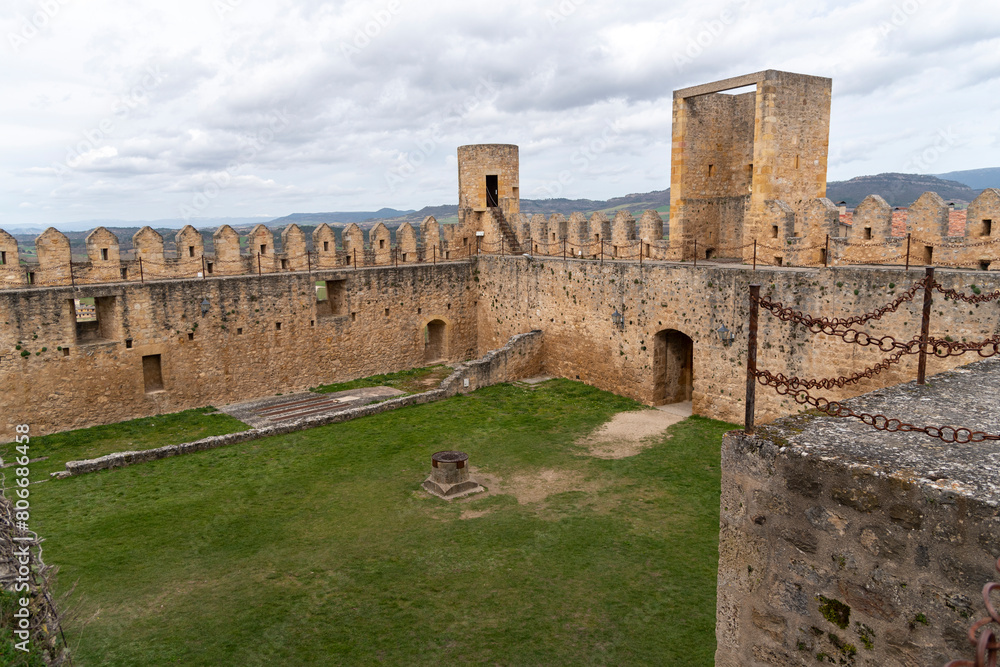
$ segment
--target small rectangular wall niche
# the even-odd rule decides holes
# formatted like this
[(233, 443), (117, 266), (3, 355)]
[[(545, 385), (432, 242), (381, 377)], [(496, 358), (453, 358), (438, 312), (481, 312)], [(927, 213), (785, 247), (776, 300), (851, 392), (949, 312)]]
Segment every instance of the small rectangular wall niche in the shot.
[(144, 385), (145, 393), (151, 393), (165, 390), (162, 376), (161, 355), (157, 354), (155, 355), (147, 355), (142, 357), (142, 362)]
[(7, 261), (7, 255), (6, 251), (0, 251), (0, 265), (6, 265)]

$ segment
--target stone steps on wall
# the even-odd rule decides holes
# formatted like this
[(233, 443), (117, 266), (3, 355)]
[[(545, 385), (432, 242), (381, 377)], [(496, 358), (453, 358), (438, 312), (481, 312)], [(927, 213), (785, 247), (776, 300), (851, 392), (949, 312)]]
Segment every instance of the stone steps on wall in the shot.
[(504, 237), (506, 246), (511, 254), (520, 254), (521, 250), (520, 245), (514, 232), (507, 221), (501, 208), (493, 208), (494, 217), (497, 222)]

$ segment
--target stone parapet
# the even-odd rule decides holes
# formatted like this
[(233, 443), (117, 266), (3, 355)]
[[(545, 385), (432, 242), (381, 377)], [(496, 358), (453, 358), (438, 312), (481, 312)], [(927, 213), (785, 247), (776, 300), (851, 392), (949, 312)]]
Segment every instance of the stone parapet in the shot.
[[(800, 414), (759, 429), (754, 437), (731, 431), (723, 441), (716, 665), (814, 665), (818, 662), (879, 666), (942, 665), (951, 659), (972, 656), (966, 634), (973, 621), (985, 615), (980, 590), (996, 576), (993, 567), (1000, 553), (1000, 441), (950, 445), (921, 433), (886, 433), (852, 419)], [(950, 425), (1000, 435), (1000, 360), (992, 359), (936, 375), (924, 386), (909, 383), (847, 400), (854, 411), (882, 414), (921, 426)]]

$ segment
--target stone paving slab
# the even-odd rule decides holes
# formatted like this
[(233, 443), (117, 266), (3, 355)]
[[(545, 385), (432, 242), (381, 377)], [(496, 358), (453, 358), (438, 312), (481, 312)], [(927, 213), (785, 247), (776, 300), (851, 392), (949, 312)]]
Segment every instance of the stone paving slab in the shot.
[(382, 386), (361, 388), (326, 394), (307, 392), (270, 397), (223, 406), (219, 410), (255, 428), (261, 428), (308, 416), (318, 416), (332, 414), (378, 401), (402, 395), (406, 392), (390, 387)]

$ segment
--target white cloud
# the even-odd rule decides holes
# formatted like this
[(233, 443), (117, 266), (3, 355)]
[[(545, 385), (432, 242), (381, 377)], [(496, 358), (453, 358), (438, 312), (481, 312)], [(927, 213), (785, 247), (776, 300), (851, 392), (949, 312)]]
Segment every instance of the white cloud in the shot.
[[(22, 35), (38, 4), (18, 0), (0, 10), (0, 45), (6, 65), (0, 73), (0, 129), (7, 149), (1, 155), (0, 222), (52, 224), (82, 217), (140, 219), (175, 217), (214, 177), (233, 172), (205, 215), (416, 207), (456, 201), (455, 148), (466, 143), (501, 142), (521, 145), (521, 192), (528, 197), (569, 169), (562, 196), (600, 198), (669, 187), (671, 97), (673, 89), (762, 69), (781, 69), (834, 77), (830, 179), (899, 169), (943, 128), (956, 127), (956, 141), (940, 158), (940, 171), (993, 166), (997, 142), (996, 53), (1000, 43), (1000, 18), (988, 0), (830, 0), (807, 3), (761, 0), (600, 3), (590, 0), (519, 0), (490, 5), (416, 0), (280, 0), (270, 3), (223, 0), (224, 12), (213, 2), (182, 0), (160, 5), (115, 0), (65, 1), (30, 38)], [(601, 139), (610, 122), (617, 130), (610, 139)], [(601, 147), (599, 158), (586, 156), (594, 144)]]

